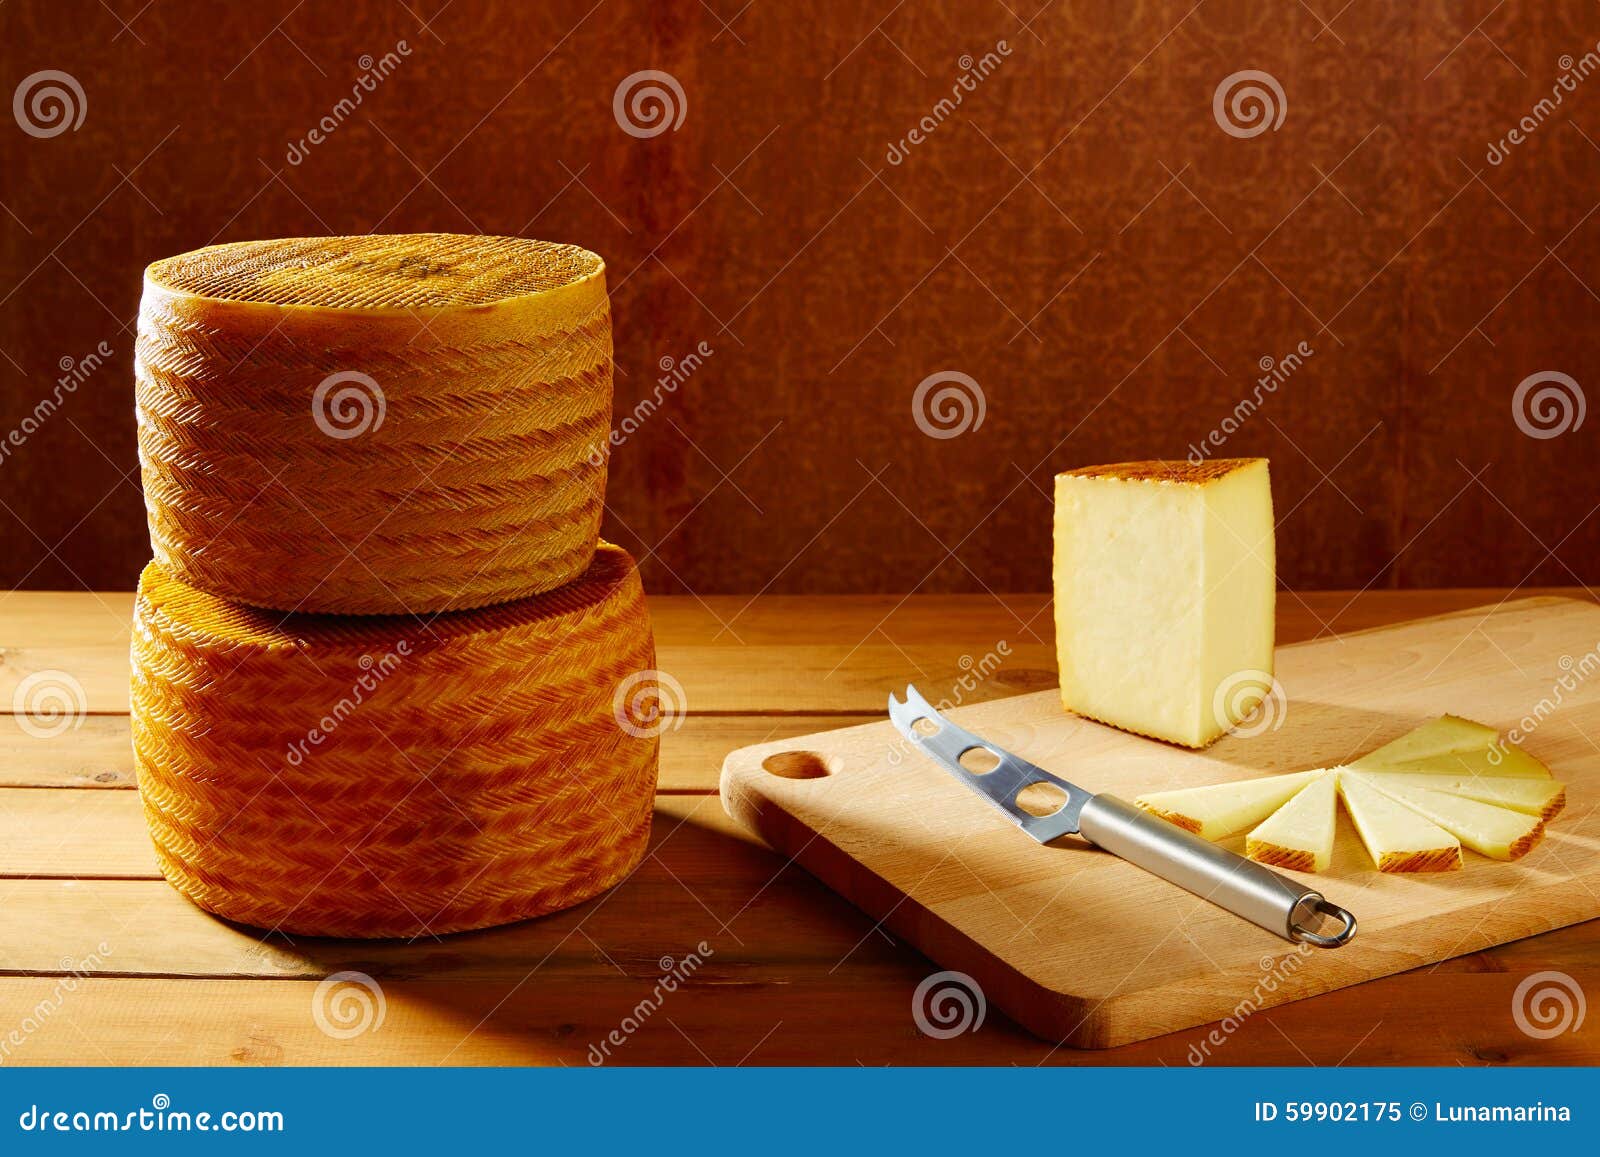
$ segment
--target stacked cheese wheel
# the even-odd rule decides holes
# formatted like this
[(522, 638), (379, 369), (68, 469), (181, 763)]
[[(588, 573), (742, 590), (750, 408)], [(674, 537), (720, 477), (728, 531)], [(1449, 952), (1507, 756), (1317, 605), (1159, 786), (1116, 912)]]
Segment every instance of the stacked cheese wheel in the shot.
[(1137, 798), (1137, 804), (1207, 839), (1218, 840), (1246, 831), (1245, 854), (1261, 862), (1301, 871), (1324, 871), (1332, 862), (1339, 800), (1349, 815), (1374, 867), (1383, 872), (1428, 872), (1463, 868), (1463, 846), (1490, 859), (1519, 860), (1542, 839), (1546, 825), (1565, 807), (1565, 789), (1540, 762), (1503, 740), (1492, 727), (1447, 714), (1346, 765), (1208, 786), (1150, 793)]
[(601, 259), (578, 247), (507, 238), (413, 235), (285, 240), (222, 245), (158, 262), (147, 270), (139, 320), (136, 366), (140, 455), (154, 558), (173, 576), (223, 597), (282, 610), (343, 613), (423, 613), (503, 602), (551, 589), (580, 575), (594, 552), (603, 504), (612, 386), (610, 317)]
[(601, 261), (581, 249), (508, 239), (430, 235), (270, 242), (217, 247), (155, 264), (147, 273), (137, 360), (140, 442), (153, 551), (136, 599), (132, 707), (135, 756), (146, 814), (163, 873), (197, 904), (232, 920), (305, 935), (410, 936), (478, 928), (546, 913), (588, 898), (624, 877), (645, 853), (656, 779), (659, 721), (637, 717), (655, 673), (651, 630), (637, 570), (624, 550), (598, 540), (611, 396), (609, 320)]

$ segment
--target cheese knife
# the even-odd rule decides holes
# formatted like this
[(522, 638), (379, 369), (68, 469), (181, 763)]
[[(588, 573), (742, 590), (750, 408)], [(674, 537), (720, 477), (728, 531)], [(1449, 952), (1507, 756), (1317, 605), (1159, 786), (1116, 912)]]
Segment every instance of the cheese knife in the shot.
[[(1316, 892), (1262, 865), (1220, 847), (1112, 795), (1091, 793), (1002, 749), (945, 719), (913, 686), (908, 686), (904, 703), (889, 695), (889, 715), (898, 731), (921, 752), (989, 802), (1041, 844), (1072, 833), (1291, 942), (1332, 949), (1348, 943), (1356, 933), (1356, 917)], [(1050, 784), (1064, 794), (1065, 802), (1051, 814), (1037, 816), (1016, 802), (1021, 791), (1036, 784)], [(962, 765), (962, 756), (978, 748), (987, 751), (999, 761), (993, 769), (979, 774)], [(1340, 923), (1334, 932), (1319, 931), (1326, 919)]]

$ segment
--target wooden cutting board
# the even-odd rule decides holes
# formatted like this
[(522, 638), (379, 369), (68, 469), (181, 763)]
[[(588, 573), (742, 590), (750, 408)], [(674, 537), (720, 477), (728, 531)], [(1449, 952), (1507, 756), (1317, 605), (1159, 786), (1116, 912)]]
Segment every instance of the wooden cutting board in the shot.
[[(1499, 863), (1468, 852), (1463, 872), (1417, 875), (1377, 874), (1344, 814), (1330, 872), (1302, 877), (1359, 917), (1359, 936), (1341, 950), (1301, 949), (1073, 837), (1039, 846), (980, 798), (907, 745), (888, 721), (742, 748), (726, 757), (720, 794), (731, 815), (946, 969), (968, 973), (990, 1003), (1041, 1036), (1077, 1047), (1108, 1047), (1218, 1020), (1220, 1033), (1257, 1010), (1600, 916), (1600, 606), (1568, 599), (1538, 598), (1281, 648), (1276, 662), (1287, 705), (1261, 734), (1226, 736), (1204, 752), (1191, 752), (1067, 715), (1054, 690), (954, 709), (951, 719), (1083, 787), (1131, 798), (1143, 792), (1337, 764), (1449, 711), (1507, 730), (1546, 708), (1522, 744), (1568, 784), (1568, 803), (1539, 846), (1516, 864)], [(931, 702), (960, 697), (954, 688), (922, 686)]]

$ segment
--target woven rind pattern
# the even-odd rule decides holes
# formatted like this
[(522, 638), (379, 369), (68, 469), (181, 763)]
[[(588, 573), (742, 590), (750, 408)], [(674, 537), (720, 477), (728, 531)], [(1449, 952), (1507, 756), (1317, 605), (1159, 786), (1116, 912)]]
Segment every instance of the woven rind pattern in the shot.
[(141, 578), (133, 635), (132, 725), (141, 796), (162, 871), (173, 885), (200, 906), (231, 920), (300, 934), (352, 937), (408, 937), (485, 927), (552, 912), (593, 896), (624, 878), (646, 850), (656, 780), (658, 738), (625, 731), (613, 713), (616, 689), (631, 673), (654, 668), (653, 640), (637, 571), (624, 551), (603, 543), (586, 575), (553, 594), (431, 620), (280, 616), (231, 605), (181, 583), (153, 563)]
[[(592, 560), (603, 508), (612, 388), (611, 316), (605, 307), (548, 333), (511, 333), (486, 321), (484, 342), (449, 346), (384, 342), (334, 350), (269, 327), (263, 333), (194, 321), (205, 303), (188, 302), (183, 315), (149, 298), (140, 315), (136, 357), (138, 438), (153, 555), (166, 571), (201, 589), (256, 606), (319, 613), (394, 614), (467, 609), (536, 595), (577, 578)], [(382, 416), (349, 438), (330, 435), (314, 413), (314, 392), (331, 374), (364, 373), (382, 392)]]

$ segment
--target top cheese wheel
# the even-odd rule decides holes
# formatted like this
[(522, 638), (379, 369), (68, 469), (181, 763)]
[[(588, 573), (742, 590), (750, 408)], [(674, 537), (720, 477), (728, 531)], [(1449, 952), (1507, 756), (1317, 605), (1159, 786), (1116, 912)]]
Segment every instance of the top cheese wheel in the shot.
[(270, 240), (214, 246), (154, 263), (146, 270), (136, 353), (139, 446), (153, 554), (165, 571), (200, 590), (263, 608), (338, 613), (429, 613), (505, 602), (550, 590), (581, 575), (594, 555), (603, 505), (612, 387), (612, 347), (603, 260), (579, 247), (516, 238), (423, 234)]

